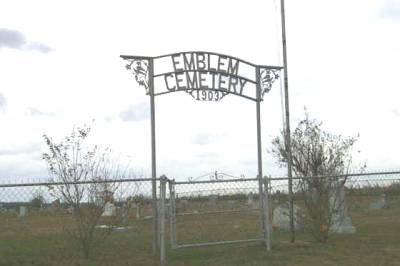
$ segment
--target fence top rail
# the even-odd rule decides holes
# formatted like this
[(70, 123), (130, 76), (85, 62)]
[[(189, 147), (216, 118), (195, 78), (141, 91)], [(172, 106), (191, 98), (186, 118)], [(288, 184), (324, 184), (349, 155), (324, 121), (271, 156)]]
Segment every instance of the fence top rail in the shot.
[(211, 180), (193, 181), (177, 181), (173, 182), (177, 185), (192, 184), (197, 184), (214, 183), (221, 183), (238, 182), (242, 182), (257, 181), (260, 179), (256, 178), (247, 178), (245, 179), (231, 179), (215, 180)]
[[(400, 171), (385, 171), (381, 172), (374, 172), (356, 173), (352, 173), (333, 175), (328, 175), (314, 176), (298, 177), (300, 176), (292, 177), (293, 180), (307, 179), (310, 178), (337, 178), (356, 177), (367, 176), (386, 175), (400, 175)], [(290, 178), (286, 177), (271, 177), (267, 179), (270, 180), (287, 180)]]
[(154, 179), (150, 178), (140, 178), (138, 179), (118, 179), (96, 180), (77, 181), (75, 182), (40, 182), (22, 183), (0, 184), (0, 188), (13, 187), (19, 187), (40, 186), (52, 186), (71, 185), (80, 185), (89, 184), (110, 183), (116, 183), (137, 182), (153, 181), (154, 180), (158, 181), (161, 179), (159, 178)]

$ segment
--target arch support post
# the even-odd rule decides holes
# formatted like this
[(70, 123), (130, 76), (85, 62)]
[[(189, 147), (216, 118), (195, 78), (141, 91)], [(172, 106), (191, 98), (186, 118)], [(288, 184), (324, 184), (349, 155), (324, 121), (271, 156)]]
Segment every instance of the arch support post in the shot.
[(156, 176), (157, 178), (156, 167), (156, 152), (155, 129), (155, 105), (154, 84), (153, 75), (154, 69), (153, 60), (151, 57), (148, 62), (149, 62), (148, 70), (149, 72), (149, 77), (148, 84), (150, 99), (151, 133), (151, 167), (152, 189), (152, 205), (153, 227), (153, 252), (155, 255), (160, 242), (159, 231), (158, 213), (157, 194), (157, 183)]
[(261, 129), (261, 114), (260, 105), (262, 98), (261, 86), (260, 79), (261, 78), (260, 73), (260, 68), (256, 66), (256, 78), (257, 82), (256, 91), (257, 96), (256, 107), (257, 133), (257, 164), (258, 172), (257, 170), (259, 193), (259, 198), (260, 218), (261, 230), (264, 241), (268, 251), (270, 251), (271, 244), (270, 243), (270, 236), (268, 228), (269, 224), (269, 220), (267, 220), (268, 214), (267, 216), (268, 208), (268, 189), (266, 194), (264, 191), (263, 171), (262, 166), (262, 152)]

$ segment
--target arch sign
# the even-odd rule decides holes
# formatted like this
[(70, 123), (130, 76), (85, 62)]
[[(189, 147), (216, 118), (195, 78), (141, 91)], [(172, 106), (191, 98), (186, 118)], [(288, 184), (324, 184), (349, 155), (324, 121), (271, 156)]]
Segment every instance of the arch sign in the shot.
[[(125, 67), (132, 72), (137, 82), (145, 87), (147, 93), (150, 94), (149, 84), (154, 83), (154, 96), (180, 91), (184, 91), (197, 100), (202, 101), (219, 101), (229, 94), (240, 96), (255, 101), (262, 100), (264, 96), (271, 88), (274, 81), (278, 79), (281, 67), (256, 65), (238, 58), (216, 53), (206, 52), (183, 52), (154, 57), (130, 56), (123, 55), (122, 58), (129, 62)], [(260, 94), (258, 95), (258, 85), (260, 88)]]
[[(219, 101), (229, 94), (236, 95), (256, 102), (257, 136), (259, 195), (263, 195), (261, 134), (260, 115), (260, 104), (265, 94), (271, 90), (273, 84), (279, 77), (282, 67), (272, 66), (256, 65), (238, 58), (221, 54), (208, 52), (183, 52), (153, 57), (121, 55), (123, 59), (127, 61), (126, 68), (132, 73), (139, 84), (145, 87), (147, 93), (150, 97), (151, 131), (151, 161), (152, 168), (151, 172), (153, 180), (152, 184), (153, 212), (153, 250), (158, 245), (158, 225), (156, 167), (155, 114), (155, 96), (181, 91), (185, 92), (198, 101)], [(268, 247), (270, 242), (268, 210), (268, 201), (260, 200), (261, 224), (261, 230)]]

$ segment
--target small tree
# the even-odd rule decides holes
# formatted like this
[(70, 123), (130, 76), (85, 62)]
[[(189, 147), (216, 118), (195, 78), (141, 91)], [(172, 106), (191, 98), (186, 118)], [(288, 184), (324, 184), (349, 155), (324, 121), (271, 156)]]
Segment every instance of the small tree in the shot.
[[(304, 119), (300, 121), (291, 136), (292, 166), (294, 173), (297, 177), (302, 177), (298, 183), (298, 187), (303, 196), (307, 214), (306, 223), (317, 241), (322, 242), (327, 242), (330, 229), (334, 221), (334, 216), (339, 213), (345, 202), (340, 202), (339, 192), (343, 187), (346, 181), (346, 174), (352, 163), (352, 149), (358, 137), (344, 137), (326, 132), (322, 128), (322, 123), (314, 119), (310, 119), (307, 112)], [(279, 163), (284, 166), (288, 161), (288, 156), (285, 141), (284, 134), (272, 140), (272, 154), (277, 158)]]
[(57, 143), (51, 138), (45, 134), (43, 135), (48, 151), (42, 155), (47, 164), (49, 171), (51, 183), (61, 183), (61, 185), (55, 185), (49, 186), (50, 194), (56, 198), (60, 199), (63, 203), (71, 208), (74, 225), (64, 228), (79, 244), (83, 258), (88, 258), (89, 254), (94, 243), (98, 242), (99, 238), (104, 239), (111, 231), (111, 225), (115, 224), (117, 221), (110, 218), (102, 221), (108, 225), (109, 230), (96, 230), (96, 226), (99, 223), (109, 196), (113, 194), (117, 188), (117, 184), (111, 180), (123, 177), (124, 172), (111, 158), (111, 153), (110, 149), (102, 149), (97, 146), (91, 147), (87, 147), (84, 143), (87, 138), (91, 127), (75, 128), (71, 134), (64, 138), (61, 142)]

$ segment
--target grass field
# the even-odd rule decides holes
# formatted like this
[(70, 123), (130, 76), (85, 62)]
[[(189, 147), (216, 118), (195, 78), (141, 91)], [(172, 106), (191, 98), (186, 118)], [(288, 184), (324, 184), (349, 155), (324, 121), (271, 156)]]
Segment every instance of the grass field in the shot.
[[(365, 206), (350, 212), (353, 222), (357, 229), (357, 233), (352, 235), (332, 235), (327, 244), (318, 244), (307, 233), (298, 233), (295, 244), (288, 243), (289, 236), (286, 232), (274, 231), (272, 252), (267, 254), (265, 248), (261, 243), (239, 244), (172, 250), (168, 247), (167, 254), (168, 265), (325, 265), (400, 265), (400, 205), (397, 207), (369, 212)], [(48, 213), (41, 213), (37, 212), (20, 219), (16, 215), (6, 214), (0, 214), (0, 265), (159, 265), (158, 257), (152, 256), (151, 236), (151, 220), (132, 220), (130, 225), (134, 228), (123, 232), (114, 232), (104, 241), (97, 241), (96, 247), (88, 261), (79, 259), (79, 250), (75, 242), (68, 238), (62, 230), (62, 223), (69, 220), (65, 217)], [(258, 232), (259, 224), (259, 215), (245, 215), (238, 213), (222, 215), (215, 217), (201, 217), (194, 215), (183, 218), (178, 218), (178, 242), (187, 243), (206, 240), (217, 240), (221, 237), (225, 239), (242, 239), (248, 237), (255, 237)], [(169, 237), (167, 243), (169, 247)]]

